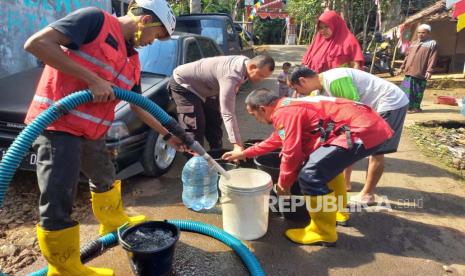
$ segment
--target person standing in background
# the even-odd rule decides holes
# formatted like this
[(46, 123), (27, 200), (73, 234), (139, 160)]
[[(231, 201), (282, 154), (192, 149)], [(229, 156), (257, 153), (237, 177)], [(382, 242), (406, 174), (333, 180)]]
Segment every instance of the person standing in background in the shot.
[(292, 92), (289, 87), (287, 83), (288, 74), (291, 67), (291, 65), (289, 62), (285, 62), (284, 64), (283, 62), (282, 69), (283, 71), (279, 73), (277, 80), (278, 80), (278, 88), (279, 96), (282, 97), (288, 97), (292, 96)]
[(318, 31), (313, 41), (309, 46), (305, 54), (302, 59), (302, 64), (317, 73), (320, 73), (327, 70), (340, 67), (349, 67), (357, 69), (363, 68), (364, 62), (364, 57), (359, 43), (355, 37), (348, 28), (346, 23), (342, 17), (334, 11), (326, 11), (319, 17), (317, 25)]
[(417, 33), (418, 41), (412, 44), (408, 49), (403, 63), (400, 68), (399, 74), (404, 73), (405, 77), (401, 84), (401, 88), (409, 97), (410, 102), (408, 113), (414, 113), (421, 112), (421, 104), (426, 86), (427, 82), (431, 77), (433, 73), (433, 68), (437, 61), (437, 44), (435, 40), (431, 39), (431, 26), (424, 24), (420, 24), (417, 29)]

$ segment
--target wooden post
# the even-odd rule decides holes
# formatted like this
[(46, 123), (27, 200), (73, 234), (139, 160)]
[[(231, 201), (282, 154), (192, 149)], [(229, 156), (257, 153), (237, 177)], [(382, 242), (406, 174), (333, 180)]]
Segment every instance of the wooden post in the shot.
[(376, 42), (375, 47), (373, 54), (372, 61), (370, 68), (370, 73), (372, 73), (376, 57), (377, 50), (378, 46), (378, 42), (377, 44)]
[(190, 0), (190, 13), (200, 13), (202, 12), (201, 5), (201, 1), (199, 0)]
[(391, 69), (395, 69), (394, 68), (396, 57), (398, 47), (397, 47), (399, 43), (400, 39), (399, 39), (395, 46), (394, 52), (392, 58), (391, 65)]
[(298, 38), (297, 45), (300, 45), (302, 36), (303, 28), (303, 19), (300, 24), (299, 36)]

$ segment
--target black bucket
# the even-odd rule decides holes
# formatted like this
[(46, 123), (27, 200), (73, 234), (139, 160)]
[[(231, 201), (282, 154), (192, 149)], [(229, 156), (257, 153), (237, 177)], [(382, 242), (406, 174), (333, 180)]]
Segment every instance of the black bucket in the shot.
[[(277, 200), (278, 204), (269, 205), (276, 210), (278, 210), (284, 218), (291, 220), (309, 220), (309, 215), (306, 206), (306, 204), (296, 198), (291, 196), (291, 198), (286, 198), (282, 197)], [(270, 174), (272, 178), (273, 183), (277, 183), (279, 178), (280, 166), (281, 160), (279, 156), (279, 152), (272, 152), (259, 156), (254, 159), (257, 169), (264, 171)], [(300, 196), (302, 195), (299, 184), (295, 182), (291, 189), (291, 195)], [(271, 196), (277, 197), (276, 193), (272, 190)], [(298, 204), (300, 206), (291, 206)], [(289, 209), (291, 210), (284, 210), (284, 208)], [(302, 207), (300, 205), (303, 203)]]
[(179, 229), (176, 225), (163, 221), (149, 221), (135, 225), (124, 230), (119, 236), (119, 242), (123, 248), (127, 251), (130, 261), (131, 267), (135, 275), (140, 276), (154, 276), (163, 275), (171, 271), (176, 242), (178, 241), (180, 233)]
[(236, 164), (232, 162), (230, 162), (226, 160), (221, 159), (222, 155), (227, 152), (232, 151), (231, 149), (215, 149), (207, 152), (217, 163), (227, 171), (238, 168), (239, 166)]
[[(251, 168), (255, 169), (256, 167), (253, 159), (247, 159), (243, 161), (241, 161), (241, 167), (246, 168)], [(255, 144), (260, 142), (264, 140), (262, 139), (249, 139), (244, 142), (244, 148), (246, 149), (254, 145)]]
[(210, 150), (207, 152), (212, 158), (216, 160), (221, 159), (222, 155), (227, 152), (232, 151), (232, 149), (226, 149), (223, 148), (219, 149), (214, 149)]
[(279, 178), (280, 166), (281, 160), (278, 152), (272, 152), (259, 156), (255, 157), (254, 160), (254, 165), (255, 163), (257, 169), (264, 171), (268, 173), (269, 173), (272, 178), (273, 183), (277, 183)]
[(245, 141), (244, 144), (244, 148), (247, 148), (253, 146), (255, 144), (263, 141), (263, 139), (249, 139)]
[[(299, 183), (295, 182), (291, 188), (291, 197), (286, 197), (288, 198), (283, 197), (278, 199), (278, 209), (281, 214), (284, 218), (288, 220), (299, 221), (309, 221), (310, 217), (308, 211), (306, 207), (307, 206), (305, 200), (302, 195)], [(300, 196), (301, 198), (296, 197)]]

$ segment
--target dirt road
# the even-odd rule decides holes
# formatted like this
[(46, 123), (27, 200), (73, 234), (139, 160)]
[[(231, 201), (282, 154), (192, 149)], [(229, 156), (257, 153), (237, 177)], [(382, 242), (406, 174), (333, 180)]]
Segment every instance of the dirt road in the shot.
[[(255, 254), (268, 275), (465, 275), (465, 185), (446, 171), (440, 164), (422, 155), (404, 132), (399, 152), (387, 156), (385, 172), (376, 191), (384, 204), (383, 208), (372, 207), (352, 215), (349, 227), (338, 227), (339, 239), (336, 248), (324, 248), (316, 246), (299, 246), (288, 241), (282, 234), (288, 227), (303, 226), (307, 222), (290, 222), (274, 215), (270, 216), (268, 232), (262, 239), (245, 243)], [(129, 210), (142, 213), (156, 219), (174, 218), (198, 220), (222, 227), (220, 206), (205, 213), (198, 213), (188, 210), (183, 206), (181, 198), (182, 185), (180, 180), (183, 158), (178, 158), (175, 165), (168, 174), (157, 179), (138, 177), (130, 179), (124, 183), (124, 201)], [(182, 233), (176, 253), (173, 275), (242, 275), (247, 274), (240, 261), (232, 251), (216, 241), (190, 233)], [(243, 103), (246, 93), (241, 91), (237, 105), (241, 130), (244, 138), (262, 138), (267, 136), (271, 130), (269, 126), (259, 125), (245, 112)], [(275, 75), (260, 86), (275, 88), (275, 78), (283, 62), (298, 63), (306, 47), (272, 47), (266, 49), (278, 60)], [(427, 96), (424, 113), (408, 115), (407, 123), (419, 120), (462, 118), (455, 107), (435, 106)], [(121, 248), (115, 248), (92, 261), (93, 265), (107, 266), (115, 269), (116, 275), (131, 275), (126, 255)], [(82, 224), (81, 237), (83, 242), (96, 238), (97, 224), (88, 208), (84, 205), (80, 211)], [(362, 161), (354, 167), (353, 186), (355, 191), (360, 190), (364, 182), (366, 161)], [(46, 263), (41, 258), (17, 275), (36, 270)], [(26, 229), (31, 230), (29, 236), (34, 234), (30, 221)], [(82, 197), (88, 198), (86, 189)]]

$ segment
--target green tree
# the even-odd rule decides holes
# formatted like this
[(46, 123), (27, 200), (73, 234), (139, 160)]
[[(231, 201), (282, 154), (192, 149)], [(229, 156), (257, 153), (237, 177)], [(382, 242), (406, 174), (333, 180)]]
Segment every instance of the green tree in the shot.
[(296, 23), (300, 26), (298, 31), (300, 35), (297, 37), (302, 38), (304, 43), (308, 43), (311, 39), (315, 31), (315, 23), (320, 14), (323, 12), (323, 8), (324, 1), (320, 0), (288, 0), (286, 9), (290, 16), (296, 19)]
[(202, 8), (203, 6), (202, 12), (205, 13), (210, 13), (221, 12), (231, 14), (232, 11), (235, 3), (235, 1), (217, 0), (203, 0), (202, 3)]
[(258, 16), (253, 19), (254, 34), (260, 38), (261, 43), (266, 44), (283, 44), (284, 40), (285, 32), (285, 19), (262, 19)]
[[(234, 8), (236, 1), (229, 0), (202, 0), (198, 0), (201, 4), (200, 13), (210, 13), (221, 12), (230, 14)], [(171, 0), (170, 3), (176, 15), (185, 14), (190, 13), (190, 5), (192, 4), (192, 0), (179, 0), (175, 1)], [(194, 6), (198, 6), (197, 2)]]

